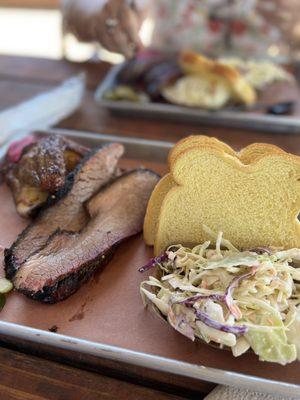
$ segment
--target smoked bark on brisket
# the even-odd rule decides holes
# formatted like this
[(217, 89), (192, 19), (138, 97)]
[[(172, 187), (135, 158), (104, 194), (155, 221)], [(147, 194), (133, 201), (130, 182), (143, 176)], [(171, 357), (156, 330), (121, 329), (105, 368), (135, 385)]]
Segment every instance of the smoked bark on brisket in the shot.
[(117, 167), (118, 162), (123, 153), (124, 149), (121, 144), (113, 143), (88, 153), (84, 159), (72, 174), (69, 175), (63, 188), (56, 194), (54, 198), (50, 197), (45, 208), (41, 210), (38, 216), (19, 236), (15, 242), (10, 248), (5, 250), (5, 270), (7, 278), (12, 279), (22, 263), (31, 255), (35, 253), (45, 246), (50, 237), (58, 230), (65, 230), (71, 232), (78, 232), (86, 225), (89, 220), (89, 216), (84, 206), (84, 202), (91, 198), (93, 194), (97, 193), (101, 187), (109, 182), (114, 175)]
[(30, 297), (44, 302), (53, 303), (65, 299), (73, 293), (85, 282), (90, 278), (99, 267), (106, 265), (112, 256), (118, 244), (127, 238), (139, 233), (142, 229), (144, 217), (148, 201), (152, 191), (158, 180), (158, 176), (150, 170), (139, 169), (124, 174), (116, 179), (93, 197), (85, 204), (90, 220), (80, 232), (71, 232), (63, 230), (58, 230), (51, 235), (44, 247), (28, 257), (18, 269), (12, 278), (15, 288)]

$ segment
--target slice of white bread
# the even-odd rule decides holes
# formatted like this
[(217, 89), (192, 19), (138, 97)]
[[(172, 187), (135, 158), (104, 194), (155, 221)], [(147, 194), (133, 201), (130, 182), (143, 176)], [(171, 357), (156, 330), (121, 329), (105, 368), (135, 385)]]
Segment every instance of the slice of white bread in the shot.
[[(144, 240), (147, 245), (154, 245), (154, 242), (157, 229), (159, 215), (162, 203), (164, 198), (171, 188), (175, 186), (176, 184), (171, 174), (167, 174), (160, 180), (153, 191), (147, 207), (147, 210), (144, 221)], [(229, 146), (216, 138), (203, 135), (191, 135), (180, 140), (172, 149), (169, 154), (168, 159), (169, 164), (184, 150), (200, 144), (217, 146), (235, 157), (235, 151)]]
[[(177, 184), (175, 182), (170, 173), (162, 178), (156, 186), (149, 201), (144, 222), (144, 240), (147, 245), (154, 245), (155, 237), (157, 229), (160, 210), (164, 198), (171, 188)], [(198, 144), (204, 144), (219, 146), (220, 149), (233, 156), (236, 156), (236, 152), (229, 146), (216, 138), (203, 135), (191, 135), (180, 140), (172, 149), (169, 154), (168, 160), (169, 164), (184, 150)], [(276, 153), (280, 152), (283, 153), (284, 151), (275, 145), (260, 143), (254, 143), (243, 149), (239, 154), (239, 158), (244, 164), (248, 164), (258, 157), (268, 153), (274, 152)]]
[(300, 158), (289, 154), (275, 147), (267, 145), (253, 145), (247, 150), (241, 151), (241, 157), (248, 161), (244, 164), (237, 156), (233, 156), (224, 151), (221, 147), (217, 148), (211, 145), (196, 145), (179, 152), (170, 165), (172, 176), (176, 184), (164, 197), (160, 210), (157, 231), (155, 237), (155, 254), (159, 254), (170, 245), (178, 243), (189, 245), (200, 243), (210, 238), (202, 226), (207, 226), (215, 232), (222, 231), (225, 237), (237, 247), (241, 248), (257, 246), (277, 246), (285, 248), (300, 247), (300, 225), (297, 219), (300, 208)]
[(199, 75), (209, 80), (219, 80), (227, 83), (229, 88), (231, 91), (234, 98), (239, 101), (247, 105), (254, 104), (257, 98), (255, 89), (247, 82), (239, 71), (235, 68), (233, 66), (227, 65), (221, 62), (209, 59), (198, 53), (187, 51), (180, 54), (179, 64), (185, 73)]

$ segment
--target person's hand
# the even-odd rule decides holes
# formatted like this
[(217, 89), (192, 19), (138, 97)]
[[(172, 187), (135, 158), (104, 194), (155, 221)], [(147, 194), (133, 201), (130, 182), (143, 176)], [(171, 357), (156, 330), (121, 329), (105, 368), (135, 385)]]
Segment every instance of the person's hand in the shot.
[(130, 58), (134, 56), (137, 51), (143, 47), (139, 37), (139, 31), (142, 20), (140, 12), (135, 5), (134, 1), (120, 0), (108, 0), (97, 16), (94, 16), (94, 35), (103, 47), (110, 51), (123, 54), (126, 58)]

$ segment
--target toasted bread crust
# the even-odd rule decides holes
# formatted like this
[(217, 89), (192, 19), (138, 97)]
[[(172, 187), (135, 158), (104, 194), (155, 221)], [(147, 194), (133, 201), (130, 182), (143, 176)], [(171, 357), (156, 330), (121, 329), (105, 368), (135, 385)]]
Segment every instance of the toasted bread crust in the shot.
[(191, 135), (182, 139), (178, 142), (176, 144), (171, 150), (168, 157), (168, 161), (169, 165), (182, 151), (188, 148), (192, 148), (194, 146), (199, 144), (202, 145), (206, 145), (217, 146), (225, 152), (234, 156), (236, 155), (235, 151), (229, 146), (225, 143), (221, 141), (214, 137), (209, 137), (205, 135)]
[(175, 182), (171, 174), (167, 174), (159, 181), (153, 191), (149, 200), (145, 217), (143, 230), (145, 243), (148, 245), (154, 245), (155, 238), (159, 217), (161, 206), (164, 199), (167, 194), (171, 188), (175, 186)]
[(277, 146), (271, 144), (259, 143), (254, 143), (249, 145), (243, 149), (238, 153), (238, 156), (243, 163), (245, 164), (249, 164), (268, 154), (282, 154), (286, 152)]

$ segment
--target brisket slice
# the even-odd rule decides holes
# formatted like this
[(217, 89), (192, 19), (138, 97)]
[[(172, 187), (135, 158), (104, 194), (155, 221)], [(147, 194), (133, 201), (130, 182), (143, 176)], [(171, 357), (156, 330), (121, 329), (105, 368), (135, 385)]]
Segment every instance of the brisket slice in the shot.
[(69, 175), (63, 188), (56, 194), (54, 199), (50, 197), (47, 206), (41, 211), (37, 217), (19, 236), (14, 244), (10, 248), (5, 250), (5, 268), (6, 276), (10, 279), (12, 278), (20, 266), (28, 257), (41, 249), (46, 243), (51, 235), (59, 229), (71, 232), (78, 232), (87, 224), (89, 217), (83, 204), (87, 200), (112, 178), (116, 170), (117, 164), (119, 159), (123, 153), (123, 145), (115, 143), (107, 145), (95, 151), (90, 152), (78, 166), (74, 173)]
[(29, 257), (21, 266), (13, 278), (15, 288), (30, 297), (44, 302), (53, 303), (65, 299), (77, 290), (82, 284), (88, 280), (99, 267), (106, 265), (113, 254), (117, 245), (123, 240), (140, 232), (142, 227), (147, 204), (152, 191), (158, 180), (158, 176), (152, 171), (141, 169), (126, 173), (117, 178), (113, 182), (103, 189), (88, 202), (86, 206), (91, 219), (84, 229), (80, 233), (68, 232), (59, 230), (50, 237), (44, 248)]

